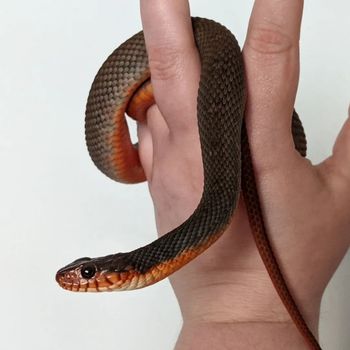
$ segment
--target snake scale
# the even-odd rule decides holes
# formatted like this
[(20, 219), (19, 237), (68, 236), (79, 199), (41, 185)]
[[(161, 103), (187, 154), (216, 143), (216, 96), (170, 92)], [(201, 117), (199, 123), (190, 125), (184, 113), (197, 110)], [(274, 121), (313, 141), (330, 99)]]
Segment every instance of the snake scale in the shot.
[[(201, 61), (201, 73), (197, 103), (197, 113), (204, 174), (204, 186), (201, 200), (194, 212), (184, 223), (148, 245), (126, 253), (121, 253), (95, 258), (81, 258), (59, 270), (56, 275), (56, 280), (63, 288), (73, 291), (106, 291), (142, 288), (165, 278), (199, 255), (219, 238), (231, 220), (242, 188), (251, 228), (260, 254), (278, 294), (310, 349), (320, 349), (319, 344), (307, 326), (286, 284), (272, 250), (265, 228), (259, 201), (244, 120), (245, 99), (244, 69), (240, 47), (232, 33), (221, 25), (211, 20), (200, 18), (192, 18), (193, 30)], [(127, 183), (145, 181), (145, 176), (139, 159), (137, 145), (132, 145), (125, 117), (125, 113), (138, 120), (142, 119), (146, 109), (154, 102), (150, 80), (150, 73), (143, 32), (139, 32), (124, 43), (111, 54), (99, 70), (91, 87), (86, 109), (86, 141), (91, 158), (100, 170), (114, 180)], [(306, 141), (302, 125), (294, 111), (291, 126), (296, 149), (305, 157), (306, 151)]]

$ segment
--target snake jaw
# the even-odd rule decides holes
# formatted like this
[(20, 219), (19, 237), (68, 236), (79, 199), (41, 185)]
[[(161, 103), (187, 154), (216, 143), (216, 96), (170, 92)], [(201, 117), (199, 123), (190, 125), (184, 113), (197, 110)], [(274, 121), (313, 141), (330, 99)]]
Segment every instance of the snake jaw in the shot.
[(80, 273), (80, 269), (77, 268), (75, 269), (68, 270), (62, 269), (56, 273), (56, 280), (59, 285), (63, 288), (70, 291), (77, 291), (86, 283), (83, 283), (81, 274)]
[(128, 259), (125, 259), (126, 255), (127, 254), (120, 253), (116, 254), (97, 258), (81, 258), (76, 260), (62, 268), (56, 273), (56, 282), (64, 289), (75, 292), (97, 292), (119, 290), (133, 289), (137, 287), (142, 277), (140, 277), (140, 272), (135, 269)]
[(79, 269), (66, 270), (62, 269), (56, 273), (56, 280), (61, 287), (67, 290), (74, 291), (78, 290), (80, 287), (81, 282), (81, 278), (80, 271), (77, 270)]
[[(96, 268), (92, 262), (91, 264), (92, 258), (85, 257), (76, 260), (62, 268), (56, 273), (56, 280), (59, 285), (63, 288), (70, 291), (91, 291), (92, 287), (96, 289), (94, 281), (96, 278)], [(94, 270), (90, 278), (86, 278), (86, 276), (83, 276), (84, 272), (84, 267), (86, 271), (86, 266), (92, 266)]]
[(72, 270), (59, 272), (56, 275), (56, 280), (60, 286), (64, 289), (75, 292), (97, 292), (121, 290), (134, 289), (139, 282), (139, 275), (136, 271), (122, 272), (120, 273), (107, 271), (97, 272), (93, 278), (87, 279), (82, 277), (81, 272), (81, 266)]

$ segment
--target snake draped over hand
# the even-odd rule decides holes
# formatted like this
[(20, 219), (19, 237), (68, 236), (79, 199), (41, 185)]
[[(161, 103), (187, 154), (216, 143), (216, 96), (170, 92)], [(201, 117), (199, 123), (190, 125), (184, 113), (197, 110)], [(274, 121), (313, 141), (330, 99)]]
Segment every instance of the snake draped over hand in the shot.
[[(201, 200), (194, 212), (184, 223), (148, 245), (126, 253), (119, 253), (96, 258), (81, 258), (57, 271), (56, 280), (66, 290), (85, 292), (127, 290), (145, 287), (165, 278), (192, 260), (213, 244), (224, 232), (232, 217), (242, 190), (254, 239), (274, 286), (290, 315), (311, 349), (321, 349), (317, 341), (306, 324), (286, 284), (272, 250), (265, 228), (259, 201), (244, 120), (245, 102), (244, 68), (240, 48), (231, 32), (216, 22), (201, 18), (192, 18), (193, 30), (201, 61), (201, 74), (197, 104), (197, 116), (204, 172), (204, 186)], [(116, 49), (103, 64), (93, 81), (86, 108), (86, 141), (91, 158), (100, 170), (114, 180), (126, 183), (137, 183), (146, 179), (140, 162), (137, 145), (132, 145), (124, 113), (139, 121), (144, 120), (147, 108), (154, 103), (148, 61), (143, 32), (139, 32)], [(305, 157), (306, 151), (306, 142), (302, 124), (294, 111), (291, 127), (296, 150)]]

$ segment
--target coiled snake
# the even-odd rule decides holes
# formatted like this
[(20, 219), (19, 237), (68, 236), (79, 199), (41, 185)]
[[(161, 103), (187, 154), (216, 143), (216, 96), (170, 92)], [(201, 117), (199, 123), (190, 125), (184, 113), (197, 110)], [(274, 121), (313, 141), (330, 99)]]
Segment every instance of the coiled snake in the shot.
[[(244, 69), (240, 49), (236, 40), (229, 30), (214, 21), (193, 17), (193, 29), (201, 60), (201, 74), (197, 105), (198, 123), (204, 171), (204, 189), (199, 205), (191, 216), (181, 225), (152, 243), (127, 253), (121, 253), (95, 258), (81, 258), (59, 270), (56, 276), (57, 282), (67, 290), (88, 292), (136, 289), (150, 285), (168, 276), (199, 255), (219, 238), (229, 223), (237, 203), (241, 187), (251, 227), (258, 249), (273, 283), (290, 315), (311, 349), (321, 349), (317, 341), (309, 330), (290, 293), (279, 268), (266, 234), (257, 192), (248, 141), (243, 119), (245, 104)], [(116, 49), (103, 64), (93, 82), (86, 107), (86, 141), (91, 158), (100, 170), (112, 179), (127, 183), (144, 181), (145, 177), (138, 155), (137, 145), (131, 143), (124, 112), (141, 121), (146, 109), (154, 102), (143, 32), (139, 32)], [(305, 157), (306, 151), (306, 140), (300, 120), (294, 111), (291, 128), (296, 149)]]

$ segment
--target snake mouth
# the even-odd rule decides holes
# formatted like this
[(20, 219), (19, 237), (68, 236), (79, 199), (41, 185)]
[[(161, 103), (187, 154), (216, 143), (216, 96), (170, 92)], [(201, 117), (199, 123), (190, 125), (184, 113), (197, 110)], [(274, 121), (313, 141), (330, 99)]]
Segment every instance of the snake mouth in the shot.
[(64, 289), (71, 291), (88, 291), (88, 287), (92, 282), (93, 277), (95, 277), (95, 271), (91, 276), (91, 281), (89, 278), (85, 278), (82, 274), (84, 263), (88, 263), (92, 260), (89, 258), (81, 258), (62, 268), (57, 272), (55, 278), (57, 283)]
[(94, 292), (117, 291), (130, 290), (144, 287), (147, 285), (155, 283), (156, 279), (154, 273), (156, 272), (151, 272), (144, 274), (142, 274), (137, 271), (133, 270), (126, 272), (118, 272), (103, 270), (105, 271), (97, 271), (93, 278), (84, 278), (82, 275), (82, 270), (81, 266), (74, 269), (68, 270), (64, 268), (60, 270), (56, 273), (56, 281), (63, 289), (74, 292)]
[(84, 278), (84, 269), (80, 266), (73, 269), (68, 269), (64, 268), (58, 271), (55, 278), (57, 283), (65, 290), (76, 292), (99, 292), (129, 289), (137, 283), (139, 279), (134, 274), (110, 272), (108, 271), (97, 271), (92, 278)]
[(71, 291), (80, 291), (84, 285), (81, 278), (75, 270), (67, 271), (63, 271), (61, 270), (56, 273), (56, 280), (59, 285), (64, 289)]
[(63, 289), (74, 292), (95, 292), (104, 291), (108, 290), (102, 286), (100, 286), (95, 277), (90, 279), (82, 278), (80, 274), (78, 274), (74, 271), (69, 271), (71, 272), (66, 272), (62, 273), (58, 272), (56, 275), (56, 281)]

